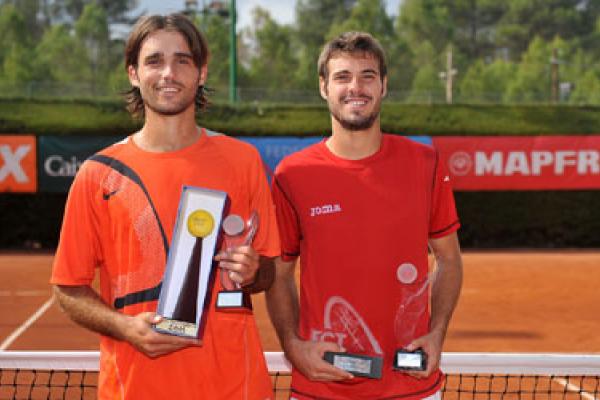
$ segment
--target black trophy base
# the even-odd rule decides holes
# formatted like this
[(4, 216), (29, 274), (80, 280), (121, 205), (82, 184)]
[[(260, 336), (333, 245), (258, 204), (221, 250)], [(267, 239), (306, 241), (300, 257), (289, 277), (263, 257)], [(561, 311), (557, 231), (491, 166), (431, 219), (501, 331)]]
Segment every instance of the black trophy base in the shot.
[(418, 349), (413, 351), (408, 351), (404, 349), (398, 349), (395, 354), (393, 366), (394, 369), (400, 371), (425, 371), (427, 367), (427, 358), (426, 354), (422, 349)]
[(153, 329), (158, 332), (178, 336), (196, 338), (198, 333), (198, 326), (194, 323), (169, 319), (164, 318), (161, 322), (153, 325)]
[(218, 293), (216, 303), (216, 308), (221, 311), (251, 310), (252, 310), (252, 306), (250, 296), (245, 292), (241, 290), (228, 290), (230, 291), (223, 290)]
[(356, 376), (377, 379), (381, 379), (382, 375), (382, 370), (383, 358), (379, 357), (362, 355), (340, 352), (325, 352), (324, 356), (324, 360), (332, 364), (336, 367), (351, 373)]

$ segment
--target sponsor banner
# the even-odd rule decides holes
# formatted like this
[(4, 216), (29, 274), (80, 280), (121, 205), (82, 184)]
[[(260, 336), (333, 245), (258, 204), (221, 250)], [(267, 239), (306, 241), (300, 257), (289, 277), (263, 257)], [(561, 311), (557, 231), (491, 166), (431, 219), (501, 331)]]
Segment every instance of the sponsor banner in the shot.
[(36, 138), (32, 135), (0, 135), (0, 192), (35, 192), (37, 188), (36, 161)]
[(432, 138), (428, 136), (405, 136), (408, 138), (414, 141), (424, 144), (428, 145), (432, 145)]
[(446, 164), (453, 178), (453, 185), (456, 190), (559, 190), (582, 189), (600, 189), (600, 136), (521, 136), (517, 137), (433, 137), (433, 145), (440, 153), (441, 158)]
[(38, 170), (39, 191), (44, 192), (67, 192), (75, 175), (83, 161), (100, 150), (122, 139), (122, 136), (93, 137), (89, 136), (40, 136), (38, 140), (38, 147), (39, 145), (37, 166)]
[[(258, 150), (264, 162), (268, 168), (269, 176), (273, 173), (278, 163), (286, 156), (303, 149), (308, 146), (318, 142), (324, 139), (324, 137), (240, 137), (239, 139), (254, 145)], [(425, 136), (408, 136), (409, 138), (418, 142), (430, 145), (432, 142), (431, 137)]]
[[(83, 161), (100, 150), (124, 138), (120, 136), (94, 137), (90, 136), (39, 136), (38, 141), (37, 174), (39, 183), (38, 190), (42, 192), (67, 192), (75, 175)], [(324, 139), (323, 137), (240, 137), (239, 139), (254, 145), (258, 150), (271, 175), (278, 163), (286, 156)], [(410, 136), (409, 138), (419, 142), (431, 145), (431, 138), (426, 136)]]
[(262, 159), (268, 168), (268, 175), (272, 175), (278, 163), (286, 156), (320, 141), (323, 140), (323, 137), (239, 137), (238, 139), (251, 144), (258, 149)]

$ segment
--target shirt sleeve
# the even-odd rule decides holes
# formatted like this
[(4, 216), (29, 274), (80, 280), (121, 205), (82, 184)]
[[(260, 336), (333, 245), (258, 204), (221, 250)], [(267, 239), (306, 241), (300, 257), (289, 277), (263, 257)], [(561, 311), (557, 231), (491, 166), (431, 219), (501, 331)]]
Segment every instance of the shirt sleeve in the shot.
[(58, 247), (55, 255), (50, 283), (60, 285), (90, 285), (94, 279), (96, 266), (100, 263), (100, 251), (97, 214), (94, 208), (95, 186), (90, 176), (89, 162), (84, 164), (76, 176), (68, 194)]
[(275, 205), (277, 221), (279, 227), (281, 242), (281, 258), (285, 261), (293, 261), (300, 255), (300, 240), (301, 238), (299, 220), (295, 209), (289, 198), (289, 194), (286, 191), (283, 176), (276, 170), (272, 185), (273, 198)]
[(275, 257), (279, 255), (280, 251), (280, 246), (279, 235), (271, 193), (266, 177), (263, 163), (258, 152), (255, 152), (255, 156), (252, 163), (250, 179), (251, 181), (251, 187), (250, 200), (251, 210), (256, 210), (259, 215), (259, 227), (252, 245), (259, 254), (268, 257)]
[(429, 238), (441, 238), (458, 230), (460, 226), (459, 220), (457, 214), (450, 175), (444, 163), (440, 162), (439, 156), (436, 151), (435, 163), (433, 177), (430, 215), (429, 234)]

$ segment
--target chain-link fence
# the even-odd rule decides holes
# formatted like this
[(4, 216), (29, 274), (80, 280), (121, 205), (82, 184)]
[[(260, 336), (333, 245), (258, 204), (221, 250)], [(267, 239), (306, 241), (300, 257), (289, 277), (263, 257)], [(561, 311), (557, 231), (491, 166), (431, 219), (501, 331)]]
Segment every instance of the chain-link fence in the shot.
[[(74, 82), (68, 83), (42, 82), (13, 83), (0, 81), (0, 98), (59, 99), (73, 98), (77, 99), (111, 98), (118, 99), (126, 88), (121, 89), (109, 88), (103, 85), (97, 85), (91, 82)], [(236, 92), (238, 103), (291, 104), (320, 104), (324, 103), (317, 88), (304, 90), (296, 89), (283, 89), (244, 87), (238, 87)], [(571, 99), (568, 93), (562, 94), (557, 101), (552, 101), (551, 96), (543, 93), (528, 93), (520, 99), (512, 100), (507, 100), (502, 93), (471, 93), (467, 95), (459, 92), (452, 95), (452, 104), (561, 104), (584, 105), (600, 105), (600, 95), (597, 101), (591, 100), (583, 102), (576, 102)], [(444, 104), (448, 102), (446, 93), (442, 91), (399, 91), (389, 90), (387, 96), (387, 101), (410, 104)], [(229, 87), (215, 87), (210, 96), (213, 102), (225, 103), (229, 101)]]

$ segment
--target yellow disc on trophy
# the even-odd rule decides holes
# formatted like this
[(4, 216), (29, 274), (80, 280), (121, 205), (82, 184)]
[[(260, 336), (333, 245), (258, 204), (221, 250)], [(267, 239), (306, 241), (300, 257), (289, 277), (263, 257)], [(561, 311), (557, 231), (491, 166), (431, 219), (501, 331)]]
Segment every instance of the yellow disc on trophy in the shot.
[(212, 216), (208, 211), (200, 209), (193, 212), (188, 216), (187, 223), (187, 227), (189, 232), (192, 236), (199, 237), (203, 238), (211, 234), (214, 228), (214, 220)]

